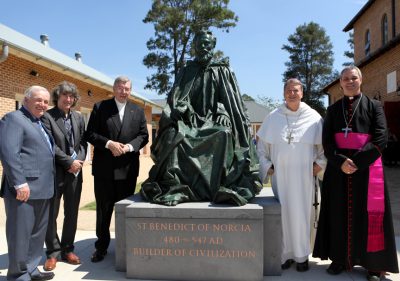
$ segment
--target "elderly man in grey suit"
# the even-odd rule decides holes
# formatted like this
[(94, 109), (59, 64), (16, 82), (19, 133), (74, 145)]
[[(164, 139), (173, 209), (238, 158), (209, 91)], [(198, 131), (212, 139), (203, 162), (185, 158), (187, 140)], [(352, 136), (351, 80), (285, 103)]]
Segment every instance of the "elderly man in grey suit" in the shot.
[[(52, 93), (52, 102), (56, 106), (46, 112), (41, 119), (43, 123), (53, 137), (55, 141), (56, 183), (56, 194), (51, 201), (49, 223), (45, 240), (47, 249), (47, 259), (43, 268), (47, 271), (51, 271), (56, 267), (56, 263), (60, 260), (76, 265), (81, 263), (80, 259), (74, 252), (74, 242), (77, 226), (78, 212), (82, 188), (82, 173), (81, 169), (86, 156), (87, 144), (83, 137), (85, 126), (83, 116), (79, 113), (73, 110), (80, 97), (76, 86), (72, 83), (64, 81), (55, 87)], [(63, 197), (64, 207), (64, 217), (61, 238), (57, 233), (57, 217), (59, 212), (61, 197)]]
[(36, 280), (51, 280), (54, 276), (53, 272), (40, 272), (37, 267), (41, 259), (48, 221), (50, 200), (54, 194), (54, 158), (53, 139), (43, 126), (39, 119), (47, 109), (50, 97), (49, 93), (45, 88), (38, 86), (32, 86), (26, 90), (22, 109), (6, 114), (0, 121), (0, 157), (3, 167), (3, 176), (1, 190), (4, 200), (6, 215), (6, 232), (9, 263), (7, 275), (7, 280), (25, 281)]

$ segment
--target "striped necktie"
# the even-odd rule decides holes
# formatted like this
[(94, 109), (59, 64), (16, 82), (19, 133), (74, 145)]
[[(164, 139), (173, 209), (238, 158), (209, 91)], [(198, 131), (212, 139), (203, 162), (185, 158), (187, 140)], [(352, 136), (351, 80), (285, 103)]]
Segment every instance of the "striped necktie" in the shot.
[(44, 135), (50, 150), (52, 153), (52, 148), (53, 146), (51, 140), (49, 136), (43, 127), (43, 125), (41, 121), (39, 120), (37, 120), (38, 127), (39, 127), (41, 131)]

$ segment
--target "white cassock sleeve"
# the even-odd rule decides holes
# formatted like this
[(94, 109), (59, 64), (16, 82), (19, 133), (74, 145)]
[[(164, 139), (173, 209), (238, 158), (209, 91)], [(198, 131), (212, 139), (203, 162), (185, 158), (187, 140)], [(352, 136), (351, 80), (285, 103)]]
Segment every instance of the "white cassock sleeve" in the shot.
[(322, 144), (318, 144), (314, 145), (314, 162), (322, 168), (322, 169), (317, 175), (317, 176), (321, 181), (323, 178), (324, 172), (326, 168), (327, 162), (327, 160), (324, 154), (324, 152)]
[(272, 167), (271, 156), (270, 152), (271, 150), (271, 144), (264, 141), (260, 138), (259, 137), (257, 144), (257, 154), (259, 159), (260, 167), (260, 178), (263, 184), (264, 183), (268, 183), (268, 178), (267, 174), (268, 170)]

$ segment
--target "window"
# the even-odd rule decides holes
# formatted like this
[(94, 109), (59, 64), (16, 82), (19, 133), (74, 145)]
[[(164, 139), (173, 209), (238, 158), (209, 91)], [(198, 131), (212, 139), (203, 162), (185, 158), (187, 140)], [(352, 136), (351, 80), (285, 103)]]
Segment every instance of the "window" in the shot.
[(382, 18), (381, 25), (382, 44), (382, 45), (386, 45), (388, 42), (388, 21), (387, 16), (385, 13)]
[(368, 29), (365, 34), (365, 54), (367, 57), (370, 53), (370, 32)]
[(24, 96), (23, 94), (15, 94), (15, 110), (17, 110), (21, 108), (23, 104)]
[(387, 94), (396, 92), (397, 90), (397, 78), (396, 71), (394, 71), (392, 72), (387, 74), (387, 90), (386, 92)]

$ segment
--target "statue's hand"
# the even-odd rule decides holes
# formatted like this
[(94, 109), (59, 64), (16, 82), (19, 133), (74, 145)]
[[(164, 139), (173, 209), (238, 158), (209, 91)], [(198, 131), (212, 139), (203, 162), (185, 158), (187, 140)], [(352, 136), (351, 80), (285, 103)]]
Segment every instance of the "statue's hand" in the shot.
[(177, 104), (175, 108), (171, 110), (171, 118), (175, 120), (185, 120), (188, 110), (188, 108), (186, 104)]
[(231, 122), (228, 116), (224, 115), (218, 115), (216, 119), (216, 123), (225, 127), (231, 127)]
[(190, 120), (190, 111), (191, 109), (189, 104), (181, 101), (176, 104), (175, 108), (172, 109), (171, 114), (171, 118), (175, 120), (183, 120), (185, 121)]

